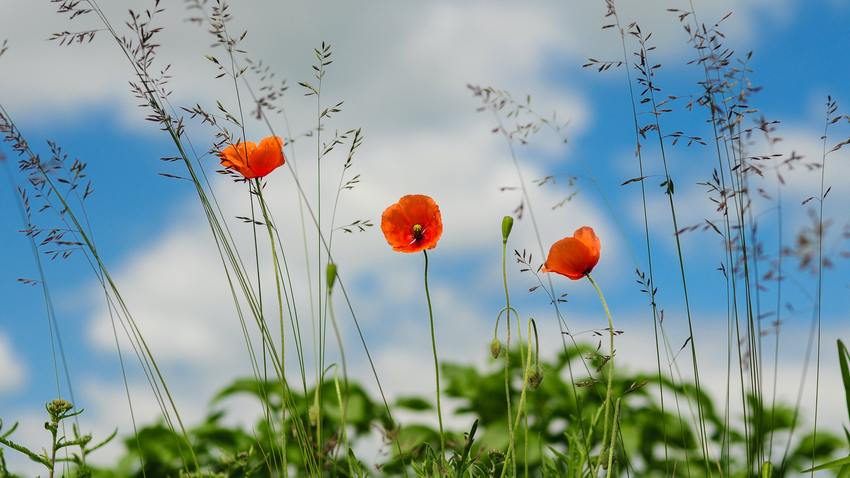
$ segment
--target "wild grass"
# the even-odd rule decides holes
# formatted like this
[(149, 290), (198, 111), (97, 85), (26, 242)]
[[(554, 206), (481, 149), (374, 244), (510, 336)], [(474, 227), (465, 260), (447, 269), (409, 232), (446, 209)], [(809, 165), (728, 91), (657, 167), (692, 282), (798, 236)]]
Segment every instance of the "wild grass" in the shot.
[[(130, 90), (147, 120), (170, 141), (174, 155), (162, 158), (169, 168), (162, 177), (190, 183), (215, 245), (220, 268), (242, 336), (233, 343), (243, 347), (252, 375), (236, 380), (210, 399), (214, 404), (233, 396), (250, 396), (262, 409), (250, 430), (227, 424), (219, 412), (198, 423), (184, 423), (167, 378), (144, 334), (144, 318), (134, 316), (96, 243), (94, 223), (108, 218), (89, 217), (85, 203), (95, 199), (84, 161), (70, 159), (59, 145), (48, 141), (47, 154), (33, 146), (0, 102), (0, 128), (10, 155), (1, 157), (38, 276), (21, 282), (42, 288), (57, 399), (47, 403), (46, 445), (24, 444), (15, 438), (16, 427), (0, 423), (0, 476), (18, 476), (6, 466), (6, 452), (19, 454), (44, 467), (49, 476), (554, 476), (577, 477), (648, 476), (786, 477), (824, 470), (843, 476), (850, 472), (850, 434), (837, 438), (821, 423), (824, 285), (836, 248), (849, 234), (832, 233), (823, 207), (831, 190), (826, 162), (850, 143), (839, 129), (850, 121), (831, 96), (826, 100), (822, 157), (814, 160), (775, 152), (780, 122), (764, 118), (754, 103), (760, 88), (751, 84), (750, 53), (739, 55), (726, 43), (722, 19), (703, 24), (695, 4), (669, 12), (684, 30), (693, 57), (684, 61), (701, 78), (688, 94), (663, 93), (664, 69), (656, 61), (652, 33), (620, 15), (614, 0), (606, 0), (602, 26), (623, 56), (609, 60), (590, 58), (583, 67), (623, 78), (633, 130), (613, 132), (634, 139), (635, 176), (619, 186), (639, 189), (643, 256), (634, 259), (636, 289), (646, 297), (645, 323), (651, 324), (655, 365), (652, 373), (631, 373), (617, 354), (617, 344), (627, 340), (589, 266), (572, 286), (593, 289), (606, 325), (592, 332), (596, 347), (571, 329), (568, 298), (546, 258), (555, 239), (543, 236), (532, 186), (568, 185), (563, 199), (550, 207), (568, 209), (582, 186), (595, 193), (613, 218), (618, 215), (591, 165), (579, 164), (563, 178), (553, 175), (528, 181), (524, 146), (548, 136), (566, 144), (569, 123), (497, 87), (468, 85), (505, 147), (503, 158), (515, 172), (519, 205), (501, 220), (501, 294), (490, 349), (493, 360), (483, 369), (440, 359), (436, 327), (450, 327), (429, 289), (430, 260), (440, 260), (439, 250), (423, 251), (424, 294), (434, 369), (435, 399), (390, 396), (374, 359), (354, 301), (366, 301), (346, 285), (345, 257), (338, 257), (335, 236), (371, 231), (377, 218), (340, 219), (341, 204), (361, 186), (356, 159), (365, 136), (361, 128), (338, 125), (345, 104), (325, 80), (335, 73), (333, 47), (326, 41), (315, 47), (308, 80), (297, 81), (299, 98), (261, 59), (251, 57), (225, 0), (187, 0), (184, 13), (169, 11), (157, 0), (144, 10), (130, 12), (125, 24), (107, 16), (95, 0), (51, 0), (60, 15), (88, 27), (51, 36), (59, 47), (109, 41), (131, 67)], [(85, 410), (76, 407), (72, 376), (42, 257), (58, 261), (82, 255), (101, 288), (114, 339), (132, 431), (124, 437), (124, 456), (113, 466), (94, 465), (86, 458), (117, 436), (96, 440), (81, 431)], [(222, 94), (213, 106), (171, 104), (170, 66), (159, 63), (161, 17), (186, 14), (191, 25), (207, 30), (213, 43), (209, 56)], [(250, 130), (282, 138), (283, 165), (297, 194), (299, 224), (281, 224), (280, 205), (270, 199), (266, 178), (216, 166), (215, 160), (229, 146), (249, 157)], [(709, 236), (725, 287), (715, 292), (725, 310), (725, 351), (703, 347), (692, 302), (693, 269), (683, 241), (690, 235)], [(799, 308), (812, 314), (811, 330), (796, 402), (788, 406), (777, 399), (782, 319), (795, 311), (787, 306), (787, 287), (798, 287), (810, 300)], [(785, 222), (792, 209), (784, 198), (785, 177), (797, 167), (819, 174), (819, 189), (799, 207), (808, 209), (811, 222), (789, 240)], [(137, 424), (128, 368), (141, 371), (162, 416), (156, 424)], [(515, 272), (528, 279), (551, 318), (533, 317), (518, 309), (509, 276)], [(680, 193), (688, 188), (701, 189), (716, 214), (694, 224), (682, 224)], [(229, 179), (249, 205), (235, 221), (223, 212), (211, 171)], [(710, 176), (695, 186), (679, 179), (686, 158), (694, 149), (710, 157)], [(725, 394), (710, 397), (701, 372), (707, 360), (725, 364)], [(343, 320), (350, 320), (367, 361), (354, 363), (346, 354)], [(686, 336), (680, 343), (664, 321), (665, 309), (682, 309)], [(790, 259), (814, 279), (814, 293), (788, 276)], [(840, 361), (850, 414), (850, 355), (838, 340)], [(801, 406), (813, 354), (814, 410)], [(376, 396), (351, 378), (353, 369), (369, 369)], [(698, 115), (706, 124), (702, 131), (685, 132), (680, 115)], [(659, 284), (659, 264), (675, 264), (676, 284)], [(290, 105), (309, 101), (315, 115), (290, 119)], [(443, 414), (473, 416), (469, 430), (457, 430)], [(541, 353), (541, 335), (560, 336), (560, 350)], [(377, 461), (362, 451), (377, 438), (387, 450)], [(532, 232), (533, 244), (518, 243), (510, 235), (519, 226)], [(300, 231), (300, 245), (284, 241), (283, 228)], [(410, 245), (422, 239), (429, 225), (415, 224)], [(661, 237), (673, 237), (672, 253), (659, 254)], [(662, 232), (651, 221), (661, 214), (673, 228)], [(240, 241), (233, 227), (250, 227), (250, 242)], [(435, 426), (397, 419), (409, 415), (428, 418)], [(681, 297), (660, 296), (660, 286), (681, 292)], [(651, 207), (653, 197), (664, 197), (666, 210)], [(335, 191), (322, 190), (328, 177), (337, 182)], [(344, 316), (334, 312), (344, 302)]]

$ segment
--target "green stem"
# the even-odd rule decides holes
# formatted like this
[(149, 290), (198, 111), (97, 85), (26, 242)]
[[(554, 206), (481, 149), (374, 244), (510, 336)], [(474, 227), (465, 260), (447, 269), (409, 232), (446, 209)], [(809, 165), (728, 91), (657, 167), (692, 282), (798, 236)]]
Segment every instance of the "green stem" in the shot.
[(514, 476), (516, 476), (516, 466), (515, 453), (514, 432), (512, 424), (512, 416), (510, 378), (511, 329), (511, 316), (510, 318), (511, 309), (508, 285), (507, 284), (506, 256), (507, 246), (507, 240), (504, 238), (502, 252), (502, 266), (503, 284), (505, 296), (506, 328), (506, 343), (504, 373), (505, 393), (506, 397), (507, 417), (507, 421), (510, 440), (509, 445), (510, 452), (509, 455), (514, 457), (513, 468)]
[(524, 435), (524, 461), (523, 465), (524, 471), (524, 478), (529, 478), (529, 461), (528, 457), (529, 447), (529, 433), (528, 414), (524, 412), (523, 417), (524, 427), (523, 431)]
[(609, 449), (608, 458), (606, 478), (610, 478), (612, 474), (614, 453), (613, 438), (617, 433), (617, 427), (619, 420), (620, 407), (621, 403), (621, 399), (619, 397), (616, 402), (615, 407), (612, 428), (613, 428), (612, 435), (612, 445)]
[(52, 445), (51, 452), (48, 469), (49, 473), (49, 478), (54, 478), (55, 474), (55, 470), (56, 456), (58, 449), (57, 432), (58, 426), (58, 422), (54, 422), (50, 430), (52, 437)]
[(348, 371), (341, 332), (334, 313), (333, 302), (330, 295), (331, 289), (327, 288), (329, 293), (326, 302), (339, 349), (343, 375), (343, 391), (340, 391), (339, 382), (336, 375), (334, 379), (341, 410), (340, 436), (342, 437), (342, 442), (352, 476), (355, 476), (348, 451), (350, 447), (348, 437), (346, 426), (347, 422), (347, 414), (349, 399), (349, 390)]
[[(352, 456), (349, 452), (350, 449), (348, 436), (346, 428), (346, 416), (348, 404), (347, 396), (344, 397), (340, 387), (338, 378), (336, 372), (334, 375), (334, 381), (337, 398), (340, 409), (341, 421), (341, 425), (340, 434), (345, 455), (348, 466), (350, 476), (355, 477), (356, 476), (354, 464), (352, 460)], [(334, 455), (334, 459), (336, 459), (336, 455)]]
[[(514, 430), (520, 426), (520, 419), (523, 415), (523, 411), (526, 400), (527, 392), (529, 381), (532, 361), (531, 346), (532, 346), (531, 339), (532, 336), (531, 325), (529, 325), (527, 351), (528, 351), (525, 355), (525, 360), (523, 376), (523, 380), (519, 403), (515, 420), (512, 426)], [(509, 448), (500, 474), (500, 478), (504, 478), (506, 475), (507, 465), (512, 453), (513, 448)], [(512, 436), (510, 440), (514, 440)]]
[[(830, 96), (827, 103), (827, 114), (823, 137), (823, 150), (821, 168), (818, 225), (818, 234), (817, 294), (816, 298), (817, 330), (816, 366), (815, 385), (815, 396), (814, 419), (813, 440), (817, 444), (818, 426), (818, 404), (820, 388), (821, 336), (821, 325), (823, 286), (823, 247), (824, 225), (823, 217), (825, 194), (825, 169), (828, 152), (826, 151), (828, 136), (828, 128), (830, 124), (830, 118), (832, 101)], [(812, 448), (811, 466), (814, 468), (815, 464), (815, 453), (816, 447), (813, 443)], [(810, 475), (814, 477), (814, 469)]]
[[(608, 426), (613, 391), (614, 359), (614, 340), (615, 334), (612, 316), (604, 296), (600, 288), (589, 273), (587, 278), (596, 291), (607, 317), (609, 332), (609, 356), (607, 365), (608, 367), (608, 376), (606, 394), (604, 406), (605, 414), (605, 419), (603, 427), (603, 445), (602, 449), (604, 450), (606, 445), (608, 432)], [(611, 434), (610, 446), (614, 447), (614, 433)], [(597, 465), (597, 470), (601, 462), (603, 455), (601, 453)], [(616, 426), (611, 428), (616, 431)]]
[(440, 442), (440, 451), (441, 449), (440, 461), (442, 466), (445, 459), (445, 439), (444, 435), (441, 402), (440, 371), (436, 345), (435, 330), (433, 312), (429, 289), (428, 280), (429, 261), (427, 251), (423, 250), (424, 259), (425, 263), (424, 268), (424, 280), (425, 290), (428, 307), (432, 348), (435, 371), (437, 412), (439, 428)]
[[(274, 233), (267, 205), (262, 193), (262, 185), (259, 179), (254, 179), (254, 186), (257, 193), (258, 201), (262, 211), (263, 219), (268, 235), (273, 261), (277, 299), (279, 315), (280, 339), (280, 367), (281, 381), (285, 384), (285, 353), (284, 318), (282, 282), (279, 266), (279, 260), (274, 239)], [(284, 470), (288, 470), (288, 465), (286, 453), (287, 445), (287, 433), (284, 431), (281, 435), (283, 450), (281, 454), (281, 460)], [(286, 424), (286, 407), (282, 407), (281, 412), (281, 417), (282, 423)], [(259, 266), (258, 269), (258, 291), (260, 290), (259, 279)], [(256, 224), (254, 227), (256, 242)], [(255, 241), (255, 253), (258, 255)], [(266, 357), (264, 352), (263, 359), (265, 362)], [(264, 380), (265, 378), (265, 365), (264, 367)], [(286, 389), (281, 391), (286, 394)], [(253, 212), (253, 200), (252, 202), (252, 214)], [(265, 320), (263, 315), (263, 322), (265, 325)], [(259, 306), (262, 307), (261, 301)]]
[[(317, 214), (317, 278), (317, 309), (318, 315), (314, 317), (314, 336), (316, 352), (314, 352), (316, 364), (316, 373), (315, 404), (317, 408), (316, 427), (316, 443), (317, 451), (322, 450), (321, 407), (322, 398), (321, 391), (323, 382), (324, 364), (323, 356), (324, 346), (322, 328), (322, 244), (321, 219), (322, 205), (321, 197), (322, 193), (321, 182), (322, 173), (321, 164), (322, 155), (321, 144), (322, 121), (321, 104), (321, 93), (324, 74), (324, 59), (319, 59), (317, 78), (318, 82), (318, 87), (315, 93), (316, 101), (317, 126), (316, 131), (316, 164), (317, 170), (316, 174)], [(317, 326), (319, 332), (315, 332)], [(322, 50), (324, 51), (324, 42)]]

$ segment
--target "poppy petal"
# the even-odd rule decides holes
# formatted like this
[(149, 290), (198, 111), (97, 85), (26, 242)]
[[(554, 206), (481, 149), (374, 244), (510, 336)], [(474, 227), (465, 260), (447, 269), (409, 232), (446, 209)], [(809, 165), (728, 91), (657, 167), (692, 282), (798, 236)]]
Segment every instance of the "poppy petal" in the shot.
[(252, 155), (256, 148), (256, 144), (252, 142), (240, 142), (228, 146), (220, 152), (221, 164), (223, 167), (235, 170), (241, 173), (246, 169), (247, 163), (247, 159)]
[(599, 239), (592, 228), (587, 226), (585, 226), (576, 230), (573, 236), (587, 246), (591, 253), (591, 257), (594, 267), (598, 261), (601, 254), (601, 243)]
[(222, 166), (237, 172), (247, 179), (252, 179), (266, 176), (275, 169), (285, 163), (285, 158), (282, 150), (283, 142), (281, 138), (274, 136), (270, 136), (263, 139), (259, 145), (252, 142), (240, 142), (226, 147), (219, 154)]
[(433, 219), (438, 208), (434, 200), (428, 196), (420, 195), (408, 195), (403, 197), (399, 200), (399, 204), (403, 209), (408, 219), (412, 223), (427, 223)]
[(407, 252), (406, 250), (410, 245), (412, 238), (411, 229), (412, 225), (409, 221), (401, 205), (396, 203), (387, 208), (382, 215), (381, 228), (385, 237), (394, 250), (402, 252)]
[(573, 237), (568, 237), (558, 241), (552, 245), (549, 254), (542, 270), (545, 272), (553, 272), (561, 274), (573, 280), (578, 280), (585, 276), (592, 269), (596, 262), (593, 259), (591, 250), (581, 241)]
[(250, 159), (249, 168), (253, 177), (264, 177), (286, 162), (282, 150), (282, 140), (274, 136), (270, 136), (263, 139), (258, 145)]

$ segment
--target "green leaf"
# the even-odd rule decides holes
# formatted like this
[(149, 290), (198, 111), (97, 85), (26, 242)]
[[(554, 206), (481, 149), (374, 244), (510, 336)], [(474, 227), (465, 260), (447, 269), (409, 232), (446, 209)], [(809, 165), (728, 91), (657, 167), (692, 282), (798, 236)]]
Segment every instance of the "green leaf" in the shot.
[(839, 357), (839, 361), (845, 394), (845, 399), (848, 410), (848, 416), (850, 416), (850, 354), (848, 350), (841, 340), (837, 339), (837, 345)]
[(473, 424), (467, 438), (465, 447), (459, 462), (458, 463), (456, 469), (458, 478), (462, 477), (464, 472), (467, 467), (467, 460), (469, 456), (471, 449), (475, 439), (475, 433), (476, 433), (479, 421), (477, 418), (473, 423)]
[(401, 397), (397, 399), (395, 403), (396, 407), (403, 408), (416, 411), (422, 411), (429, 410), (433, 408), (432, 404), (428, 401), (420, 397), (408, 396), (410, 397)]
[(808, 469), (802, 470), (805, 473), (843, 467), (843, 466), (850, 465), (850, 456), (838, 459), (828, 462), (822, 464)]
[(422, 425), (412, 425), (404, 427), (399, 431), (398, 442), (403, 454), (410, 454), (424, 445), (428, 443), (436, 443), (440, 440), (438, 433), (429, 427)]

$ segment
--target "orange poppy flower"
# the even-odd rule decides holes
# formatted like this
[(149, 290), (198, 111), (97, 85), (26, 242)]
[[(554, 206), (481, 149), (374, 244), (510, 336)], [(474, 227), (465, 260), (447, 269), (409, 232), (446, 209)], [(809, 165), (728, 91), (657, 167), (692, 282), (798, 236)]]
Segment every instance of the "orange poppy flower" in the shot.
[(247, 179), (264, 177), (286, 162), (282, 149), (283, 141), (277, 136), (267, 136), (258, 145), (253, 142), (238, 142), (223, 149), (219, 154), (222, 166), (237, 172)]
[(552, 245), (542, 271), (559, 273), (573, 280), (578, 280), (588, 275), (599, 261), (601, 249), (601, 242), (591, 227), (585, 226), (576, 230), (573, 236), (561, 239)]
[(395, 251), (409, 253), (417, 252), (434, 248), (441, 236), (443, 228), (439, 207), (431, 197), (424, 195), (406, 195), (396, 203), (388, 207), (382, 214), (381, 227), (387, 241)]

